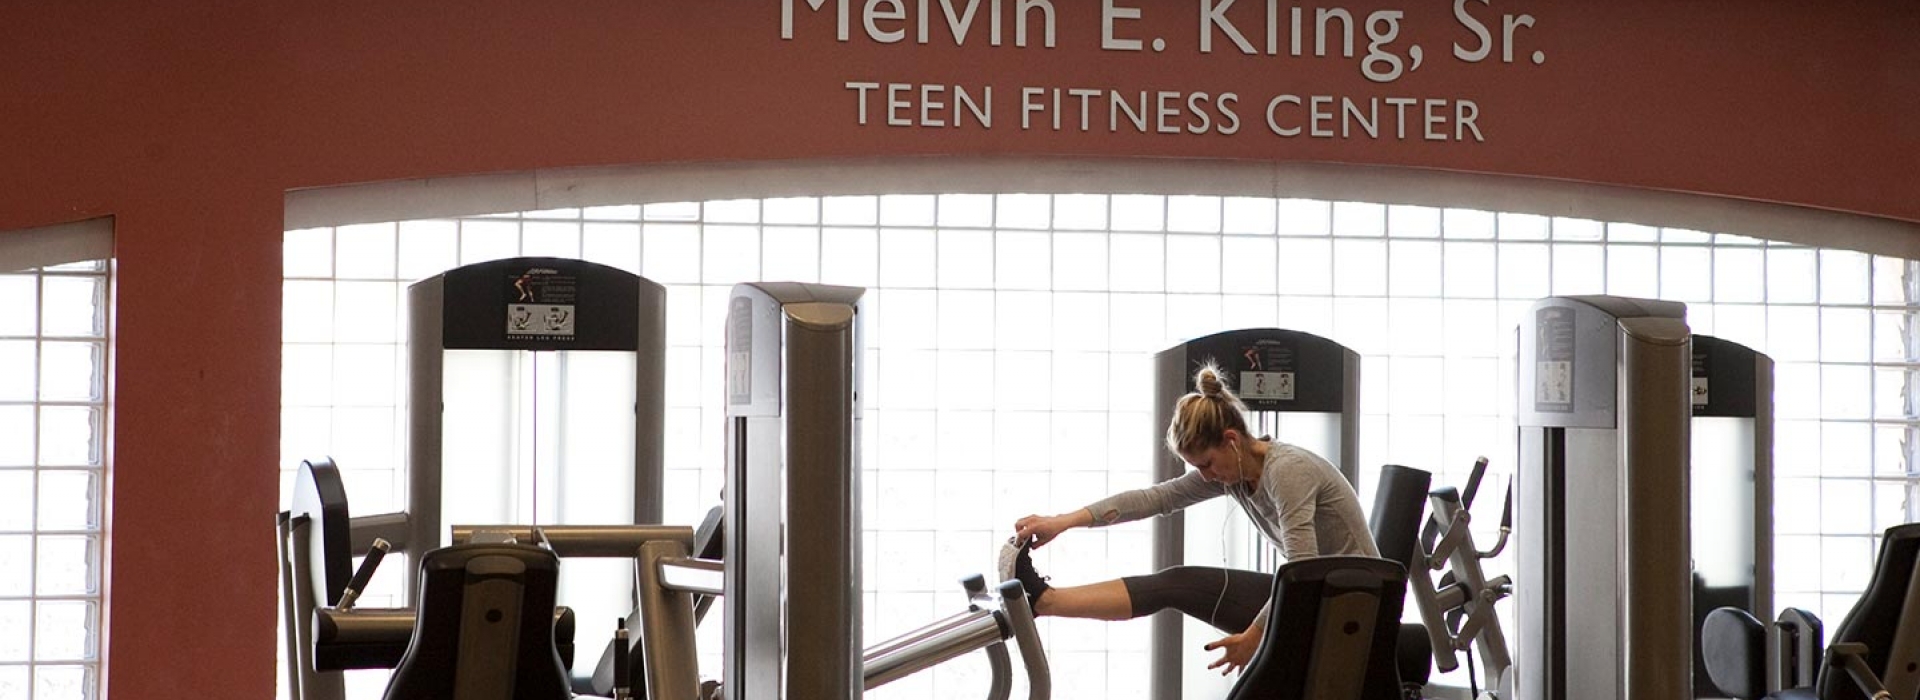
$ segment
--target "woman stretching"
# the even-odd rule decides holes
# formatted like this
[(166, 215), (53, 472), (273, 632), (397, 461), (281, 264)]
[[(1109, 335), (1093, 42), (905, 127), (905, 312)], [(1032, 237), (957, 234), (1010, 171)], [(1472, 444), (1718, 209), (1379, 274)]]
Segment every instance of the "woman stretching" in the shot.
[(1000, 556), (1002, 577), (1023, 582), (1035, 614), (1122, 621), (1173, 608), (1229, 633), (1204, 647), (1224, 654), (1207, 668), (1221, 668), (1224, 674), (1244, 668), (1259, 648), (1270, 611), (1271, 574), (1206, 567), (1178, 566), (1154, 574), (1077, 586), (1052, 586), (1034, 570), (1028, 550), (1046, 545), (1063, 532), (1076, 527), (1100, 527), (1168, 514), (1222, 494), (1233, 498), (1261, 532), (1290, 561), (1329, 555), (1379, 556), (1352, 486), (1328, 461), (1298, 446), (1248, 436), (1243, 404), (1224, 384), (1217, 367), (1201, 367), (1194, 380), (1198, 391), (1179, 398), (1166, 435), (1166, 446), (1195, 470), (1149, 487), (1115, 494), (1083, 508), (1052, 516), (1027, 515), (1015, 522), (1015, 535)]

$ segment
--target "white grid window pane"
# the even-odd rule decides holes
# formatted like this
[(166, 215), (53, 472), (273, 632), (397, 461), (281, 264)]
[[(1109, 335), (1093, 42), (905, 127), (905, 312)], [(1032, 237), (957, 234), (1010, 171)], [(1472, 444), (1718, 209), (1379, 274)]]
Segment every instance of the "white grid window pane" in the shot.
[(1551, 258), (1548, 246), (1543, 244), (1507, 243), (1499, 246), (1498, 296), (1507, 299), (1531, 299), (1545, 296), (1550, 293)]
[[(105, 465), (110, 310), (108, 266), (100, 260), (0, 276), (0, 301), (9, 307), (0, 313), (0, 511), (0, 634), (0, 697), (42, 700), (97, 697), (104, 506), (101, 483)], [(332, 228), (298, 232), (289, 243), (289, 275), (325, 276), (333, 273)]]
[(1390, 291), (1393, 296), (1429, 297), (1440, 296), (1443, 286), (1443, 245), (1436, 242), (1412, 241), (1394, 241), (1389, 248), (1390, 266)]
[(640, 238), (638, 225), (629, 223), (586, 223), (582, 230), (581, 255), (582, 259), (638, 274), (641, 268)]
[(879, 199), (879, 225), (884, 226), (931, 226), (939, 221), (935, 208), (940, 199), (922, 194), (897, 194)]
[(1503, 240), (1546, 240), (1549, 236), (1550, 231), (1549, 218), (1538, 215), (1502, 212), (1497, 217), (1498, 237)]
[(1387, 248), (1385, 242), (1361, 240), (1335, 240), (1334, 245), (1333, 265), (1336, 271), (1334, 279), (1334, 292), (1336, 296), (1373, 296), (1387, 294)]
[(1276, 207), (1273, 199), (1256, 197), (1226, 197), (1223, 203), (1223, 232), (1232, 234), (1272, 235), (1276, 230)]
[(544, 257), (579, 258), (581, 249), (581, 228), (579, 222), (567, 221), (528, 221), (523, 224), (522, 255)]
[(1706, 248), (1692, 247), (1668, 247), (1661, 250), (1661, 298), (1678, 301), (1695, 302), (1711, 301), (1713, 288), (1711, 259), (1714, 252)]
[(1627, 245), (1610, 245), (1607, 249), (1607, 292), (1612, 295), (1647, 298), (1657, 297), (1659, 293), (1659, 276), (1660, 262), (1659, 249), (1651, 246)]
[(1104, 291), (1108, 285), (1108, 236), (1105, 232), (1095, 233), (1062, 232), (1053, 234), (1052, 269), (1053, 289), (1063, 291)]
[(1375, 237), (1384, 236), (1386, 232), (1386, 206), (1364, 202), (1333, 202), (1332, 207), (1332, 234), (1336, 236), (1357, 237)]
[(1211, 293), (1220, 291), (1220, 276), (1222, 268), (1220, 253), (1220, 238), (1211, 236), (1176, 235), (1166, 237), (1167, 291), (1174, 292)]
[(1464, 209), (1445, 209), (1443, 213), (1444, 236), (1448, 238), (1461, 239), (1493, 239), (1496, 234), (1496, 214), (1492, 212)]
[(993, 249), (994, 237), (993, 232), (955, 229), (943, 229), (938, 232), (938, 284), (944, 288), (965, 288), (986, 289), (992, 287), (995, 261)]
[(934, 286), (937, 263), (935, 233), (928, 229), (885, 229), (881, 232), (880, 247), (880, 287), (903, 287), (930, 288)]
[(337, 228), (335, 233), (336, 273), (339, 278), (368, 279), (392, 278), (394, 272), (396, 243), (396, 224), (392, 223), (345, 225)]
[(1050, 234), (1039, 232), (1000, 232), (995, 239), (995, 287), (1002, 289), (1040, 290), (1050, 288), (1051, 248)]
[(1111, 198), (1111, 229), (1119, 231), (1161, 231), (1165, 229), (1165, 197), (1150, 195), (1116, 195)]
[(1552, 288), (1555, 295), (1571, 295), (1600, 294), (1605, 292), (1605, 273), (1606, 265), (1604, 248), (1598, 245), (1557, 244), (1552, 247)]
[(1274, 295), (1276, 288), (1276, 241), (1270, 238), (1226, 237), (1221, 242), (1221, 291), (1233, 294), (1243, 294)]
[(1766, 283), (1764, 249), (1754, 248), (1719, 248), (1714, 250), (1714, 300), (1718, 302), (1765, 302)]
[[(317, 228), (286, 231), (283, 252), (283, 271), (286, 277), (325, 277), (333, 274), (333, 228)], [(5, 292), (0, 290), (0, 299), (4, 298)]]
[(1168, 230), (1175, 232), (1198, 233), (1215, 233), (1221, 231), (1222, 209), (1222, 202), (1219, 197), (1203, 196), (1174, 196), (1168, 198), (1167, 207)]
[(821, 281), (825, 283), (865, 287), (874, 285), (877, 280), (878, 234), (874, 228), (827, 228), (822, 231), (821, 252)]
[(1332, 206), (1330, 202), (1316, 200), (1296, 199), (1281, 199), (1277, 204), (1278, 230), (1281, 235), (1294, 236), (1325, 236), (1330, 234), (1332, 229)]
[(1051, 198), (1045, 195), (1029, 194), (1003, 194), (996, 197), (995, 226), (1004, 229), (1045, 229), (1051, 220)]
[(658, 224), (650, 223), (643, 226), (642, 270), (644, 276), (660, 284), (675, 284), (696, 283), (700, 281), (700, 230), (698, 226), (687, 224)]
[(817, 282), (819, 278), (820, 262), (820, 230), (812, 227), (769, 227), (764, 229), (762, 243), (763, 262), (762, 271), (768, 281), (784, 281)]
[(994, 212), (992, 195), (976, 194), (947, 194), (938, 196), (938, 224), (943, 227), (987, 227), (993, 225)]
[(455, 266), (459, 256), (459, 230), (457, 222), (442, 220), (405, 221), (399, 224), (397, 268), (400, 278), (410, 280), (423, 279)]
[(1278, 241), (1278, 293), (1285, 295), (1325, 295), (1331, 293), (1333, 277), (1332, 244), (1329, 240), (1297, 239), (1284, 238)]
[(1820, 266), (1820, 302), (1826, 304), (1863, 304), (1871, 302), (1871, 273), (1870, 256), (1852, 251), (1823, 250), (1819, 252)]
[(1815, 250), (1771, 248), (1767, 252), (1767, 285), (1768, 301), (1772, 303), (1811, 303), (1817, 300), (1818, 269)]

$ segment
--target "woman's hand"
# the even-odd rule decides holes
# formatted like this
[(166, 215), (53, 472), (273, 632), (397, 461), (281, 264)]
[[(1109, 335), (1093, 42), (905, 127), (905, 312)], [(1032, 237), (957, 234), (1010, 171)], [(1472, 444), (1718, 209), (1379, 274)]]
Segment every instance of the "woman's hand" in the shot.
[(1016, 520), (1015, 531), (1016, 541), (1023, 541), (1029, 538), (1033, 540), (1032, 548), (1037, 549), (1049, 542), (1063, 532), (1075, 526), (1066, 516), (1051, 516), (1029, 515)]
[(1225, 667), (1220, 673), (1224, 676), (1243, 669), (1250, 661), (1259, 646), (1264, 631), (1257, 628), (1251, 628), (1240, 633), (1231, 635), (1206, 645), (1204, 649), (1210, 651), (1218, 649), (1224, 652), (1221, 658), (1209, 665), (1209, 669)]

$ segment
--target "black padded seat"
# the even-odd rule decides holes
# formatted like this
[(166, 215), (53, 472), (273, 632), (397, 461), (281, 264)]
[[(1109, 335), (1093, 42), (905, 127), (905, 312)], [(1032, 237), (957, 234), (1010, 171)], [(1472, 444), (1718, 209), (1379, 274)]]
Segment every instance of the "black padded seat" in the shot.
[[(1864, 658), (1868, 667), (1885, 680), (1890, 674), (1889, 663), (1903, 616), (1920, 617), (1920, 611), (1904, 610), (1908, 588), (1913, 577), (1916, 558), (1920, 558), (1920, 522), (1891, 527), (1884, 532), (1882, 544), (1869, 586), (1832, 635), (1830, 645), (1862, 643), (1868, 648)], [(1816, 686), (1819, 697), (1825, 700), (1869, 700), (1867, 696), (1845, 670), (1829, 666), (1822, 666)], [(1911, 689), (1889, 688), (1894, 693), (1892, 700), (1913, 700), (1920, 695)], [(1901, 659), (1901, 666), (1920, 665), (1920, 659)]]
[(1399, 700), (1402, 696), (1395, 656), (1405, 591), (1406, 570), (1398, 563), (1379, 558), (1335, 556), (1289, 562), (1278, 569), (1271, 595), (1271, 617), (1259, 650), (1229, 694), (1229, 700)]
[(411, 641), (387, 688), (386, 700), (415, 700), (456, 697), (493, 700), (567, 700), (572, 696), (568, 675), (555, 642), (555, 602), (559, 564), (551, 550), (519, 544), (472, 544), (435, 549), (422, 556), (417, 620)]
[(1745, 610), (1731, 607), (1720, 607), (1707, 614), (1700, 630), (1700, 641), (1706, 673), (1720, 693), (1738, 700), (1755, 700), (1767, 695), (1766, 663), (1767, 643), (1765, 626)]

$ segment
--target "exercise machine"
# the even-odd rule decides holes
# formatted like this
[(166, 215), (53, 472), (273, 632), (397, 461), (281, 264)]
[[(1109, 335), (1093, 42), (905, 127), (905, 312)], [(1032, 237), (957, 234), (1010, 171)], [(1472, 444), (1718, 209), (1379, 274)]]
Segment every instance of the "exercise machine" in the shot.
[[(1691, 495), (1689, 512), (1693, 567), (1694, 697), (1711, 697), (1718, 690), (1707, 672), (1704, 626), (1709, 612), (1726, 608), (1740, 609), (1757, 618), (1773, 611), (1773, 450), (1773, 361), (1766, 355), (1731, 341), (1696, 333), (1691, 340), (1692, 365), (1689, 392), (1691, 411)], [(1800, 630), (1802, 620), (1798, 616), (1781, 618), (1784, 631)]]
[[(1360, 356), (1350, 349), (1316, 335), (1285, 329), (1243, 329), (1214, 334), (1185, 342), (1155, 354), (1154, 426), (1168, 426), (1175, 400), (1196, 390), (1192, 380), (1199, 367), (1214, 363), (1249, 410), (1249, 430), (1306, 448), (1328, 460), (1359, 488), (1355, 461), (1358, 453)], [(1217, 499), (1154, 520), (1153, 570), (1189, 563), (1270, 572), (1279, 564), (1278, 556), (1228, 499)], [(1151, 646), (1150, 697), (1154, 700), (1177, 700), (1182, 697), (1217, 697), (1230, 690), (1229, 680), (1203, 670), (1211, 659), (1193, 639), (1211, 639), (1212, 628), (1168, 610), (1153, 617)], [(1156, 430), (1152, 447), (1155, 483), (1178, 476), (1187, 470), (1182, 460), (1168, 451)]]
[[(464, 265), (408, 287), (407, 492), (405, 510), (326, 522), (340, 533), (313, 533), (316, 520), (289, 513), (282, 532), (283, 555), (324, 547), (326, 555), (310, 558), (313, 599), (299, 604), (289, 583), (306, 578), (282, 571), (288, 608), (312, 610), (339, 606), (353, 557), (369, 555), (376, 540), (406, 558), (449, 544), (446, 523), (630, 524), (661, 521), (665, 305), (665, 288), (630, 273), (585, 261), (554, 258), (517, 258)], [(560, 581), (560, 597), (581, 608), (587, 620), (610, 622), (633, 605), (631, 578), (623, 561), (582, 561), (570, 565)], [(410, 619), (420, 568), (405, 564), (399, 617)], [(313, 641), (312, 620), (290, 613), (288, 636), (304, 649)], [(316, 678), (309, 663), (293, 670), (296, 683), (326, 683), (321, 700), (342, 694), (337, 681)]]
[(1476, 460), (1464, 490), (1443, 486), (1426, 493), (1430, 513), (1409, 571), (1409, 588), (1428, 639), (1435, 667), (1446, 673), (1461, 667), (1460, 654), (1466, 652), (1471, 666), (1476, 651), (1486, 679), (1485, 694), (1480, 691), (1473, 668), (1469, 667), (1469, 692), (1476, 697), (1491, 700), (1514, 700), (1511, 654), (1496, 605), (1513, 592), (1510, 576), (1486, 578), (1481, 562), (1500, 556), (1510, 539), (1512, 504), (1511, 484), (1506, 494), (1498, 540), (1490, 550), (1479, 550), (1472, 535), (1472, 508), (1489, 464), (1485, 457)]
[(1534, 303), (1518, 331), (1518, 463), (1514, 477), (1516, 529), (1515, 604), (1519, 639), (1513, 668), (1515, 697), (1530, 700), (1566, 700), (1578, 698), (1665, 699), (1691, 687), (1692, 633), (1689, 495), (1690, 334), (1679, 302), (1603, 297), (1551, 297)]
[[(862, 648), (860, 448), (863, 289), (814, 284), (760, 283), (736, 285), (730, 297), (726, 325), (726, 513), (722, 564), (692, 559), (673, 543), (657, 543), (641, 550), (642, 618), (647, 622), (647, 690), (678, 698), (690, 689), (692, 632), (685, 595), (721, 593), (725, 614), (722, 692), (731, 700), (789, 698), (856, 700), (868, 689), (976, 649), (987, 649), (1017, 637), (1033, 700), (1046, 700), (1052, 687), (1045, 656), (1019, 583), (1002, 583), (994, 610), (970, 587), (969, 610), (868, 650)], [(700, 573), (720, 574), (719, 586), (698, 581)], [(1004, 693), (1004, 683), (997, 680), (990, 694)]]
[[(544, 525), (624, 525), (662, 522), (666, 296), (662, 286), (617, 268), (574, 259), (531, 257), (475, 263), (425, 279), (408, 287), (408, 500), (401, 537), (386, 536), (401, 551), (424, 551), (448, 544), (448, 523), (520, 523)], [(626, 562), (608, 560), (571, 562), (560, 579), (560, 597), (578, 610), (597, 638), (611, 637), (610, 622), (631, 609), (633, 594)], [(417, 567), (409, 567), (408, 591), (415, 590)]]
[[(476, 603), (508, 594), (529, 593), (534, 601), (514, 604), (522, 611), (544, 610), (545, 624), (518, 623), (514, 628), (541, 635), (566, 668), (574, 656), (575, 615), (572, 610), (551, 604), (557, 564), (544, 564), (545, 555), (511, 552), (500, 555), (520, 561), (518, 571), (501, 571), (497, 559), (438, 548), (423, 555), (421, 566), (429, 572), (416, 592), (437, 591), (440, 601), (426, 617), (437, 623), (428, 632), (417, 628), (421, 617), (416, 608), (362, 608), (355, 605), (390, 548), (384, 540), (375, 540), (359, 568), (351, 566), (351, 513), (338, 468), (328, 459), (302, 462), (296, 476), (291, 509), (281, 515), (282, 548), (281, 581), (285, 619), (289, 696), (295, 700), (342, 700), (346, 693), (341, 672), (358, 669), (394, 669), (403, 665), (416, 638), (429, 646), (446, 643), (447, 628), (457, 633), (465, 623), (442, 616), (464, 607), (465, 571), (474, 567), (476, 576), (489, 582), (472, 600)], [(498, 591), (503, 581), (515, 590)]]
[[(1765, 658), (1753, 634), (1756, 624), (1710, 625), (1713, 642), (1734, 642), (1743, 653), (1708, 654), (1709, 672), (1721, 691), (1740, 700), (1911, 700), (1920, 697), (1920, 575), (1920, 522), (1891, 527), (1881, 534), (1881, 546), (1869, 585), (1833, 635), (1832, 642), (1808, 687), (1760, 687), (1761, 668), (1768, 669), (1769, 686), (1784, 672), (1780, 658)], [(1709, 616), (1712, 621), (1752, 620), (1743, 610), (1728, 607)], [(1803, 649), (1795, 652), (1799, 660), (1809, 660), (1814, 655)], [(1728, 647), (1716, 644), (1714, 648), (1726, 651)]]
[(1744, 700), (1752, 700), (1788, 690), (1811, 690), (1818, 677), (1825, 648), (1823, 623), (1816, 615), (1798, 608), (1785, 608), (1770, 626), (1764, 625), (1751, 613), (1739, 606), (1712, 609), (1705, 616), (1699, 632), (1703, 655), (1698, 672), (1706, 675), (1712, 685), (1708, 693)]

